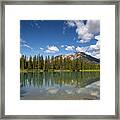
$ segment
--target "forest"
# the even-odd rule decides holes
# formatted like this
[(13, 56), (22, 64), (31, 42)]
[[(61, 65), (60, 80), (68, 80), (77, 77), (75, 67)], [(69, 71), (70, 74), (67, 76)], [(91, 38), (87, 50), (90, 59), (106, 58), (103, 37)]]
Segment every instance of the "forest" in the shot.
[(63, 57), (62, 55), (58, 56), (51, 56), (53, 57), (47, 56), (44, 58), (43, 55), (39, 55), (41, 54), (33, 56), (26, 57), (26, 55), (22, 55), (20, 59), (20, 70), (21, 72), (28, 71), (35, 71), (33, 70), (42, 71), (82, 71), (86, 70), (93, 71), (91, 70), (98, 71), (100, 70), (100, 64), (95, 62), (91, 61), (84, 57), (80, 57), (75, 59), (71, 59), (68, 57)]

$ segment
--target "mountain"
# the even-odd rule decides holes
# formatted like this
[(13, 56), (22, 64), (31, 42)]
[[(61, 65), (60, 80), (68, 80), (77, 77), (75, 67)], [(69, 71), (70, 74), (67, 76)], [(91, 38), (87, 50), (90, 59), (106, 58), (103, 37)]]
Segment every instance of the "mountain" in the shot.
[(68, 58), (72, 60), (81, 58), (82, 59), (87, 61), (90, 62), (98, 64), (100, 63), (100, 59), (98, 59), (89, 55), (85, 54), (87, 53), (81, 52), (76, 52), (72, 54), (61, 55), (57, 56), (56, 57), (60, 58), (58, 57), (62, 56), (62, 58)]
[(84, 52), (80, 52), (81, 56), (84, 57), (93, 62), (100, 63), (100, 59), (98, 59), (89, 55), (85, 54)]

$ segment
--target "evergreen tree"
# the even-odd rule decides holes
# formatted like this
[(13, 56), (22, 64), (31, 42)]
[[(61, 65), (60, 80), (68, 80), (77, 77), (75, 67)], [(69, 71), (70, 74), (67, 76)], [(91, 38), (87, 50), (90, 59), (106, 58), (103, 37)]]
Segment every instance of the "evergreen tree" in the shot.
[(61, 54), (59, 61), (60, 69), (61, 71), (63, 68), (63, 59)]
[(72, 72), (73, 71), (77, 70), (76, 69), (76, 63), (74, 59), (73, 58), (71, 65)]
[(48, 71), (50, 69), (50, 65), (51, 61), (50, 60), (50, 56), (48, 54), (47, 65)]
[(24, 70), (25, 59), (23, 54), (20, 59), (20, 69), (23, 70)]
[(43, 71), (44, 63), (43, 55), (41, 55), (41, 60), (40, 58), (41, 62), (40, 64), (41, 64), (40, 70), (41, 68)]
[(29, 57), (28, 65), (28, 69), (33, 69), (32, 56)]
[(45, 58), (44, 70), (44, 71), (48, 71), (47, 60), (47, 55)]
[(81, 64), (80, 59), (77, 58), (76, 61), (76, 65), (75, 63), (76, 67), (76, 71), (80, 71), (80, 66)]
[(33, 69), (36, 69), (36, 54), (33, 58)]
[(62, 54), (61, 56), (55, 56), (57, 57), (52, 56), (50, 59), (50, 56), (46, 56), (44, 60), (43, 55), (37, 54), (39, 55), (35, 55), (34, 57), (30, 56), (27, 60), (26, 54), (25, 56), (23, 55), (21, 56), (20, 61), (20, 69), (23, 70), (28, 70), (26, 69), (30, 70), (28, 69), (32, 70), (36, 69), (45, 71), (54, 70), (68, 70), (73, 71), (88, 70), (98, 70), (100, 69), (100, 65), (99, 63), (95, 63), (91, 61), (86, 58), (81, 57), (74, 59), (69, 58), (71, 57), (67, 57), (63, 58)]
[(51, 59), (51, 68), (50, 66), (51, 70), (53, 70), (55, 69), (55, 63), (54, 56), (52, 56)]

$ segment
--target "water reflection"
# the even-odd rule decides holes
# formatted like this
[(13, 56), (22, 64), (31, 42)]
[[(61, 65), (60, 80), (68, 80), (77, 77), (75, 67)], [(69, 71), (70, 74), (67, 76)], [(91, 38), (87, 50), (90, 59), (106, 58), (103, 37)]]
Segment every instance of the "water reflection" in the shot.
[(98, 72), (33, 72), (23, 73), (24, 72), (20, 73), (20, 96), (22, 100), (38, 100), (54, 100), (70, 100), (89, 99), (100, 99), (100, 94), (99, 83), (100, 77), (99, 79), (100, 73)]
[(63, 85), (68, 85), (76, 87), (83, 87), (91, 83), (99, 80), (99, 72), (38, 72), (40, 73), (36, 72), (32, 72), (28, 73), (21, 73), (20, 75), (20, 79), (21, 87), (27, 87), (31, 86), (36, 88), (51, 87), (55, 86), (60, 87), (65, 86)]

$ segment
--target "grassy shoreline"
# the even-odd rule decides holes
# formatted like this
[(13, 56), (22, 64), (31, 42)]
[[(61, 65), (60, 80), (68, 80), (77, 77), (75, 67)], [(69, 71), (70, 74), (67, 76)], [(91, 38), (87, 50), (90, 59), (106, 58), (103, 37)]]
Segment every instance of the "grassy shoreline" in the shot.
[(65, 70), (50, 70), (46, 71), (42, 70), (37, 70), (33, 69), (35, 70), (20, 70), (21, 74), (23, 71), (24, 73), (27, 72), (25, 73), (30, 72), (100, 72), (100, 70), (81, 70), (77, 71)]

